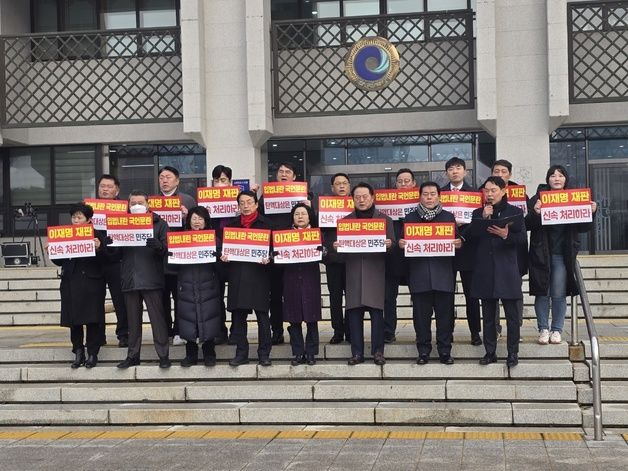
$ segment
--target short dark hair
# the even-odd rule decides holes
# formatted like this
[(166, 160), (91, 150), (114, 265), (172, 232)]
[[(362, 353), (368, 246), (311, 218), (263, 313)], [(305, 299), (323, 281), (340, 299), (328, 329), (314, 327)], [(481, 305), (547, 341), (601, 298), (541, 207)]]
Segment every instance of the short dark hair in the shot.
[(251, 190), (245, 190), (243, 191), (242, 191), (238, 194), (237, 199), (238, 204), (239, 204), (241, 196), (249, 196), (253, 198), (256, 204), (258, 201), (257, 193)]
[(296, 171), (294, 166), (292, 163), (288, 162), (282, 162), (277, 168), (278, 171), (282, 166), (287, 168), (293, 172), (296, 176)]
[(354, 195), (355, 191), (359, 188), (367, 188), (371, 196), (374, 196), (374, 190), (372, 186), (368, 183), (364, 182), (360, 182), (352, 188), (351, 192), (351, 196), (354, 197)]
[(546, 178), (545, 180), (548, 185), (549, 185), (549, 180), (550, 176), (554, 174), (557, 171), (562, 174), (565, 178), (565, 184), (564, 189), (568, 188), (569, 180), (569, 176), (567, 171), (566, 168), (561, 165), (552, 165), (548, 170), (546, 174)]
[(144, 190), (138, 189), (133, 189), (129, 194), (129, 201), (131, 196), (144, 196), (144, 197), (148, 202), (148, 195)]
[(179, 171), (175, 168), (171, 166), (164, 166), (159, 169), (158, 175), (161, 175), (162, 172), (167, 171), (171, 172), (172, 173), (178, 178), (179, 178)]
[(405, 173), (409, 173), (412, 177), (413, 180), (415, 180), (415, 176), (412, 170), (408, 168), (402, 168), (397, 171), (395, 179), (396, 178), (398, 178), (400, 174)]
[(466, 168), (466, 164), (464, 160), (456, 156), (449, 159), (445, 164), (445, 170), (447, 170), (452, 166), (462, 166), (465, 170)]
[(82, 202), (78, 202), (71, 205), (69, 211), (70, 217), (76, 213), (82, 213), (89, 221), (93, 216), (93, 208), (90, 206)]
[(318, 223), (315, 211), (309, 206), (302, 202), (298, 202), (292, 209), (290, 214), (292, 223), (294, 220), (294, 214), (297, 208), (305, 208), (308, 214), (310, 222), (310, 226), (313, 228), (318, 227)]
[(494, 162), (491, 168), (491, 171), (493, 171), (496, 165), (497, 166), (502, 166), (506, 168), (507, 168), (508, 172), (512, 174), (512, 163), (507, 160), (503, 159), (499, 159)]
[(187, 216), (185, 222), (185, 227), (188, 229), (192, 228), (190, 224), (192, 215), (196, 214), (197, 215), (204, 219), (205, 223), (204, 229), (209, 229), (211, 221), (210, 215), (208, 211), (205, 207), (201, 206), (194, 206), (196, 207), (189, 208)]
[(335, 174), (331, 177), (331, 184), (333, 185), (337, 177), (345, 177), (350, 183), (350, 179), (348, 175), (344, 173), (340, 172)]
[(436, 182), (432, 181), (426, 181), (422, 183), (421, 184), (419, 190), (419, 194), (422, 193), (423, 189), (426, 187), (436, 187), (439, 195), (440, 195), (441, 192), (440, 187)]
[(215, 179), (219, 179), (222, 173), (223, 174), (224, 173), (228, 178), (230, 181), (232, 178), (232, 169), (229, 167), (222, 165), (218, 165), (213, 168), (212, 173), (212, 178)]
[(485, 181), (482, 186), (484, 188), (486, 184), (490, 182), (496, 185), (502, 189), (506, 188), (506, 184), (504, 180), (501, 177), (497, 176), (489, 176)]
[(97, 186), (99, 186), (103, 179), (104, 180), (112, 180), (116, 186), (120, 187), (120, 182), (118, 178), (117, 177), (110, 174), (102, 174), (99, 178), (97, 182)]

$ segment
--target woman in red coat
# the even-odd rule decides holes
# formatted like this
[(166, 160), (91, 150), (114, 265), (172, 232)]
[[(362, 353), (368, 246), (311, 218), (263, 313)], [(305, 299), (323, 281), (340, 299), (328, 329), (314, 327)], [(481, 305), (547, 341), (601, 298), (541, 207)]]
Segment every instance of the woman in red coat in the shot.
[[(314, 365), (319, 351), (319, 335), (317, 322), (321, 319), (321, 287), (319, 262), (285, 264), (283, 276), (283, 320), (290, 323), (288, 329), (293, 356), (292, 365), (305, 364)], [(291, 214), (293, 229), (302, 230), (317, 226), (317, 220), (313, 209), (302, 202), (293, 207)], [(302, 327), (302, 322), (306, 323), (307, 331), (304, 343)]]

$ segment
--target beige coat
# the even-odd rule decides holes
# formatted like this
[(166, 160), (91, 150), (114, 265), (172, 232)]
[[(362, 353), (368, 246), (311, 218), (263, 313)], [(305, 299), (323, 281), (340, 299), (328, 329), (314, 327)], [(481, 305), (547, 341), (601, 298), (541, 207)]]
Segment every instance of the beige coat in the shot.
[[(350, 309), (363, 307), (384, 310), (385, 277), (386, 253), (381, 253), (360, 253), (344, 254), (346, 267), (345, 309)], [(396, 244), (392, 219), (375, 209), (373, 217), (386, 219), (387, 223), (386, 231), (388, 239), (393, 240), (393, 245)], [(343, 219), (356, 219), (355, 210)]]

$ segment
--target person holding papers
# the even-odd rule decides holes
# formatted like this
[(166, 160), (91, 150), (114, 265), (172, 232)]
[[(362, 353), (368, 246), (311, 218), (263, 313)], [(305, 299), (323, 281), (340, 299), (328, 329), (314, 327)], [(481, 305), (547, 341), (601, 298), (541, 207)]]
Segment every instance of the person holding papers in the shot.
[[(75, 359), (70, 365), (74, 369), (84, 365), (87, 369), (96, 366), (99, 350), (104, 341), (104, 333), (105, 313), (104, 309), (105, 293), (105, 280), (102, 268), (102, 261), (104, 257), (105, 247), (103, 234), (96, 232), (94, 242), (97, 256), (75, 258), (53, 259), (53, 263), (61, 267), (61, 281), (60, 285), (61, 303), (61, 326), (69, 327), (72, 346), (72, 351), (75, 355)], [(75, 203), (70, 209), (72, 225), (89, 224), (93, 215), (93, 208), (83, 203)], [(87, 360), (85, 354), (85, 347), (87, 351)], [(85, 326), (85, 338), (83, 326)], [(84, 347), (84, 338), (86, 343)]]
[[(537, 192), (528, 202), (528, 214), (526, 218), (526, 227), (531, 231), (529, 259), (529, 294), (535, 297), (535, 310), (539, 332), (538, 343), (544, 345), (551, 343), (556, 344), (562, 341), (561, 337), (566, 311), (566, 297), (579, 295), (579, 290), (574, 273), (574, 267), (580, 244), (579, 234), (589, 231), (593, 223), (542, 225), (540, 191), (569, 189), (569, 177), (565, 168), (559, 165), (553, 165), (547, 172), (545, 185), (539, 185)], [(591, 202), (591, 210), (595, 213), (597, 206), (595, 202)], [(549, 324), (550, 303), (552, 314), (551, 328)]]
[[(316, 362), (315, 356), (319, 354), (319, 342), (318, 321), (322, 319), (321, 308), (321, 287), (319, 262), (286, 264), (284, 268), (283, 291), (284, 295), (283, 312), (283, 320), (290, 323), (288, 329), (292, 351), (294, 358), (291, 362), (293, 366), (306, 363), (313, 366)], [(303, 230), (318, 226), (316, 216), (312, 208), (302, 203), (298, 203), (291, 211), (294, 229)], [(302, 322), (306, 322), (307, 332), (304, 343), (302, 327)]]
[(515, 367), (518, 363), (520, 328), (517, 310), (517, 300), (522, 297), (521, 285), (522, 281), (517, 262), (517, 249), (526, 235), (522, 209), (509, 205), (505, 197), (506, 185), (501, 177), (489, 176), (484, 184), (486, 205), (473, 211), (471, 224), (467, 225), (462, 232), (463, 239), (473, 241), (476, 245), (473, 279), (470, 295), (482, 301), (483, 341), (486, 353), (480, 361), (481, 366), (496, 362), (497, 332), (495, 320), (496, 305), (501, 300), (506, 316), (507, 333), (508, 367)]
[[(265, 258), (255, 262), (229, 261), (229, 257), (223, 253), (221, 260), (229, 264), (228, 269), (228, 287), (227, 310), (231, 311), (232, 329), (231, 335), (236, 345), (235, 357), (230, 361), (229, 365), (235, 367), (249, 363), (249, 344), (247, 338), (247, 315), (254, 310), (258, 323), (258, 359), (261, 366), (271, 366), (270, 354), (272, 346), (271, 339), (271, 330), (269, 314), (270, 290), (271, 282), (270, 278), (269, 259)], [(231, 220), (226, 227), (253, 229), (273, 229), (272, 223), (258, 212), (258, 195), (252, 191), (244, 191), (239, 194), (237, 199), (240, 212), (240, 216)]]
[(168, 225), (156, 214), (150, 213), (148, 207), (148, 195), (141, 190), (132, 190), (129, 196), (129, 213), (136, 215), (151, 215), (153, 223), (153, 236), (147, 239), (145, 246), (122, 247), (122, 260), (121, 264), (122, 284), (127, 310), (129, 329), (129, 345), (126, 359), (116, 366), (122, 370), (140, 364), (140, 355), (142, 336), (142, 325), (143, 301), (146, 305), (152, 330), (154, 345), (159, 358), (159, 368), (169, 368), (171, 364), (169, 357), (168, 328), (164, 312), (163, 299), (165, 258), (167, 253), (167, 239)]
[[(423, 257), (406, 257), (408, 268), (408, 282), (413, 304), (413, 321), (416, 334), (418, 355), (417, 364), (422, 365), (428, 363), (432, 347), (431, 318), (434, 311), (436, 322), (437, 349), (441, 363), (448, 365), (455, 363), (451, 355), (453, 331), (455, 276), (453, 256), (425, 256)], [(453, 223), (454, 230), (452, 236), (454, 248), (459, 249), (462, 243), (455, 229), (455, 216), (441, 207), (439, 198), (440, 189), (437, 183), (429, 181), (420, 185), (420, 201), (415, 212), (409, 213), (404, 222), (408, 224), (417, 223)], [(406, 239), (399, 239), (399, 247), (404, 250), (407, 245)]]
[[(386, 256), (385, 252), (365, 252), (345, 253), (346, 267), (346, 317), (348, 321), (351, 339), (351, 350), (352, 356), (348, 361), (348, 365), (356, 365), (364, 362), (364, 335), (363, 328), (365, 311), (369, 311), (371, 320), (371, 351), (375, 364), (382, 365), (386, 363), (384, 355), (384, 320), (383, 316), (385, 284), (385, 270)], [(384, 242), (385, 250), (390, 250), (395, 240), (392, 219), (379, 211), (375, 207), (375, 195), (373, 187), (367, 183), (360, 182), (352, 189), (351, 194), (354, 200), (355, 210), (344, 218), (340, 219), (338, 223), (359, 219), (377, 219), (385, 221), (385, 238)], [(340, 247), (340, 243), (337, 239), (333, 246), (337, 251)]]
[[(179, 308), (178, 313), (179, 331), (181, 338), (186, 340), (186, 355), (181, 364), (182, 368), (198, 364), (198, 353), (197, 338), (202, 344), (203, 357), (205, 366), (211, 367), (216, 365), (216, 358), (214, 338), (218, 336), (220, 328), (220, 291), (218, 275), (216, 269), (216, 263), (178, 265), (178, 298)], [(209, 229), (211, 225), (210, 215), (206, 208), (199, 206), (189, 208), (184, 229), (195, 231)]]

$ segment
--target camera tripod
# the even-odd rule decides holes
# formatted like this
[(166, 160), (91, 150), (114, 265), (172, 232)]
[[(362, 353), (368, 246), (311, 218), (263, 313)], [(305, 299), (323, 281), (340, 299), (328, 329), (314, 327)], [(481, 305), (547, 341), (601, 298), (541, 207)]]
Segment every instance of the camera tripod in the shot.
[[(33, 238), (33, 253), (30, 254), (31, 260), (31, 264), (38, 265), (40, 258), (38, 254), (38, 249), (37, 244), (39, 244), (39, 248), (41, 252), (41, 257), (44, 267), (47, 267), (45, 253), (41, 236), (39, 230), (39, 222), (36, 208), (33, 208), (30, 203), (25, 203), (26, 213), (24, 216), (30, 218), (25, 231), (27, 234), (32, 224)], [(23, 234), (21, 242), (24, 242), (24, 240), (27, 236)]]

